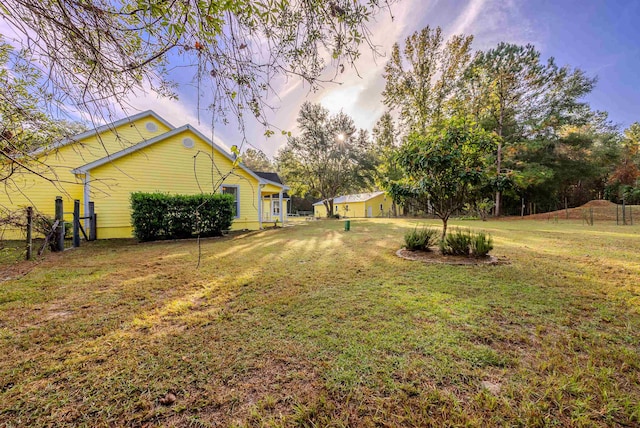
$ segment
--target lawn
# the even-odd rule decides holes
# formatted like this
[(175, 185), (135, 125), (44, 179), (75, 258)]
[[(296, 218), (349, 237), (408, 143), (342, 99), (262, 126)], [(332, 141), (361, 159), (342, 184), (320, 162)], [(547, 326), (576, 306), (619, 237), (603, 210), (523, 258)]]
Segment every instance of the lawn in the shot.
[(203, 241), (200, 250), (195, 240), (139, 244), (132, 241), (100, 241), (37, 261), (10, 266), (15, 278), (0, 282), (0, 426), (312, 426), (640, 426), (640, 226), (613, 226), (541, 221), (457, 222), (461, 225), (491, 232), (495, 242), (494, 255), (509, 262), (494, 266), (454, 266), (430, 265), (396, 258), (404, 232), (414, 227), (415, 220), (351, 220), (351, 232), (344, 232), (341, 221), (317, 221), (285, 228)]

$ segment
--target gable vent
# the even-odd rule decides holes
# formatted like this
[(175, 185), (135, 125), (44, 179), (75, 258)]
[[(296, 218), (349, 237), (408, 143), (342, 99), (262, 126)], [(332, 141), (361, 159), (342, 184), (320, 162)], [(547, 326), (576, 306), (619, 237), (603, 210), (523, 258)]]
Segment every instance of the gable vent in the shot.
[(182, 140), (182, 143), (184, 147), (190, 149), (194, 147), (195, 145), (195, 143), (193, 139), (187, 137)]
[(152, 132), (156, 132), (158, 130), (158, 126), (153, 122), (146, 122), (145, 127), (148, 131)]

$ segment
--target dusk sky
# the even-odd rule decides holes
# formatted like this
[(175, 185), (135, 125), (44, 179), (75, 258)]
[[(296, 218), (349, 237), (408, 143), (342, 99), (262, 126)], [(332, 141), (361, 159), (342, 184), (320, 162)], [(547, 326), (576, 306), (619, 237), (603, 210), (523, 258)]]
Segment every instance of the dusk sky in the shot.
[[(391, 8), (395, 18), (392, 22), (388, 13), (382, 13), (369, 25), (374, 43), (380, 46), (380, 51), (388, 53), (395, 41), (403, 44), (408, 35), (428, 25), (432, 27), (441, 26), (446, 36), (463, 33), (474, 35), (473, 49), (488, 49), (502, 41), (519, 44), (533, 43), (545, 59), (554, 56), (558, 64), (581, 68), (589, 75), (598, 77), (596, 89), (587, 99), (595, 110), (607, 111), (611, 120), (623, 128), (635, 121), (640, 121), (640, 85), (638, 79), (640, 64), (640, 0), (402, 0)], [(374, 60), (373, 55), (363, 46), (362, 57), (357, 64), (360, 76), (348, 68), (339, 76), (341, 84), (328, 84), (313, 93), (298, 79), (293, 77), (276, 85), (278, 95), (268, 102), (278, 109), (269, 118), (276, 127), (296, 133), (296, 116), (304, 100), (321, 103), (335, 113), (342, 110), (354, 119), (357, 127), (370, 130), (384, 111), (380, 96), (384, 86), (382, 74), (387, 57), (379, 57)], [(152, 109), (176, 126), (190, 123), (212, 137), (210, 112), (202, 111), (198, 125), (195, 88), (188, 84), (193, 74), (185, 76), (179, 91), (179, 101), (158, 98), (152, 94), (131, 98), (130, 103), (136, 110), (126, 111), (130, 115), (143, 110)], [(268, 139), (263, 136), (264, 129), (253, 121), (248, 121), (247, 135), (251, 146), (261, 149), (271, 158), (287, 139), (278, 134)], [(235, 126), (218, 124), (215, 128), (215, 140), (228, 147), (240, 143), (240, 135)]]
[[(595, 90), (587, 98), (593, 109), (608, 111), (611, 120), (624, 128), (636, 121), (640, 121), (640, 28), (638, 21), (640, 14), (640, 1), (633, 0), (435, 0), (403, 0), (393, 7), (394, 22), (385, 13), (370, 27), (375, 41), (387, 53), (395, 41), (402, 44), (408, 35), (427, 26), (441, 26), (447, 36), (461, 33), (474, 35), (473, 49), (488, 49), (502, 41), (520, 44), (533, 43), (545, 58), (555, 57), (558, 64), (581, 68), (590, 76), (599, 78)], [(327, 85), (316, 93), (311, 94), (294, 78), (280, 92), (279, 110), (272, 116), (273, 124), (296, 133), (296, 116), (300, 106), (305, 100), (319, 102), (334, 112), (343, 111), (353, 117), (358, 127), (370, 130), (384, 111), (380, 96), (384, 87), (383, 68), (387, 59), (378, 57), (375, 63), (371, 54), (364, 51), (358, 66), (361, 77), (352, 72), (342, 78), (342, 85)], [(286, 142), (285, 138), (277, 135), (269, 139), (264, 138), (261, 128), (250, 133), (250, 142), (271, 157)], [(216, 134), (229, 147), (239, 138), (234, 129), (226, 129), (216, 126)], [(196, 109), (187, 108), (193, 115)]]

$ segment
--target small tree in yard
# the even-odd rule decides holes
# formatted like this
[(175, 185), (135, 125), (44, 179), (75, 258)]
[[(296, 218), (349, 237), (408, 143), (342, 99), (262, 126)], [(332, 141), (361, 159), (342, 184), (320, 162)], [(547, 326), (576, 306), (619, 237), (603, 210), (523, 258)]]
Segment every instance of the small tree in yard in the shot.
[(466, 203), (477, 201), (482, 189), (488, 185), (490, 177), (490, 160), (489, 156), (496, 146), (496, 138), (491, 134), (483, 130), (474, 123), (463, 118), (454, 118), (444, 122), (442, 126), (433, 129), (424, 134), (412, 133), (398, 153), (398, 165), (403, 169), (405, 177), (391, 185), (391, 193), (394, 198), (415, 200), (426, 209), (430, 206), (443, 223), (442, 240), (446, 235), (448, 218)]

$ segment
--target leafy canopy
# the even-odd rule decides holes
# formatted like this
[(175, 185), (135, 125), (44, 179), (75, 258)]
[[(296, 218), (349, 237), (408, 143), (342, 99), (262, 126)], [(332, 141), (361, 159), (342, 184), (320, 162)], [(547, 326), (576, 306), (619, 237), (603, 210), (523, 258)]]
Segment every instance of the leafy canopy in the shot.
[(454, 212), (460, 209), (467, 203), (475, 202), (483, 188), (489, 181), (488, 169), (489, 157), (496, 145), (496, 138), (473, 122), (465, 118), (453, 118), (446, 120), (439, 128), (433, 128), (426, 133), (415, 132), (409, 135), (406, 142), (400, 149), (398, 155), (398, 164), (404, 171), (405, 177), (391, 185), (391, 193), (394, 198), (405, 199), (411, 198), (420, 202), (425, 210), (432, 210), (443, 222), (443, 239), (446, 234), (447, 221)]
[(120, 103), (137, 88), (148, 86), (162, 95), (175, 96), (175, 77), (184, 79), (185, 69), (193, 75), (200, 94), (206, 94), (207, 106), (213, 105), (218, 115), (230, 114), (239, 118), (248, 113), (266, 123), (262, 104), (273, 77), (280, 74), (294, 74), (314, 85), (330, 59), (341, 72), (358, 57), (360, 45), (369, 42), (367, 22), (382, 9), (388, 8), (395, 0), (229, 0), (221, 1), (199, 0), (95, 0), (73, 1), (43, 0), (5, 0), (0, 5), (0, 18), (10, 24), (22, 39), (22, 44), (31, 48), (31, 59), (49, 72), (49, 83), (64, 94), (81, 109), (110, 108), (112, 102)]
[(320, 105), (306, 102), (302, 105), (298, 119), (299, 134), (289, 137), (286, 145), (280, 152), (277, 158), (278, 169), (292, 189), (292, 193), (303, 196), (308, 194), (324, 200), (328, 216), (333, 210), (333, 198), (342, 194), (362, 189), (370, 183), (369, 173), (371, 169), (369, 143), (366, 133), (357, 131), (352, 119), (344, 113), (330, 115), (328, 110)]

